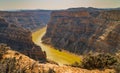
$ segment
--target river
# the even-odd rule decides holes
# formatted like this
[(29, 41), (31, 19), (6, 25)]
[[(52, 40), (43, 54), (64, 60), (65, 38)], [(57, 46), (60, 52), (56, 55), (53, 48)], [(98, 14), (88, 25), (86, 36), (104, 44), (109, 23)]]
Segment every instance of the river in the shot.
[(44, 52), (45, 50), (46, 52), (48, 60), (49, 59), (53, 61), (58, 63), (59, 65), (70, 64), (74, 63), (75, 62), (80, 62), (81, 58), (80, 60), (80, 56), (64, 51), (61, 51), (57, 50), (53, 47), (52, 46), (43, 44), (41, 40), (42, 36), (44, 35), (46, 31), (46, 27), (43, 28), (39, 29), (32, 33), (32, 39), (35, 44), (40, 46)]

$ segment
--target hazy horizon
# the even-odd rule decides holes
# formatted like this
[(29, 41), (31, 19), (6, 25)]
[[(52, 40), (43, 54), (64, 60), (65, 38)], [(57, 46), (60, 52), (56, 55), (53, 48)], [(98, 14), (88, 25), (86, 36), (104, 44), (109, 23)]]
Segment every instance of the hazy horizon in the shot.
[(83, 0), (85, 1), (81, 0), (9, 0), (11, 1), (7, 0), (0, 0), (0, 10), (27, 10), (25, 9), (30, 10), (37, 9), (52, 10), (66, 9), (70, 8), (83, 7), (87, 7), (102, 8), (116, 8), (120, 7), (120, 0)]

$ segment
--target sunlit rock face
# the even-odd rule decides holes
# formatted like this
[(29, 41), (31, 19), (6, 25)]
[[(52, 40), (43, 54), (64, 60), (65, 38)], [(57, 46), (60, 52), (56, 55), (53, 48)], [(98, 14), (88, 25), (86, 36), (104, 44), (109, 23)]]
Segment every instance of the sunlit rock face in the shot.
[[(39, 60), (45, 60), (46, 58), (46, 56), (44, 52), (42, 52), (41, 48), (36, 45), (32, 42), (32, 38), (31, 33), (30, 31), (21, 27), (19, 27), (14, 24), (10, 24), (5, 20), (2, 18), (0, 18), (0, 43), (4, 43), (11, 47), (11, 48), (27, 55), (32, 58)], [(36, 51), (40, 53), (39, 54), (37, 53), (36, 52)]]
[(56, 11), (52, 12), (50, 21), (47, 26), (47, 31), (45, 35), (42, 39), (43, 41), (43, 43), (49, 44), (61, 50), (62, 49), (64, 49), (74, 53), (80, 54), (87, 53), (91, 51), (96, 52), (106, 52), (113, 53), (119, 50), (120, 50), (120, 9), (105, 9), (87, 8), (76, 8), (72, 9), (64, 10), (60, 11)]
[(5, 20), (11, 24), (15, 24), (22, 27), (32, 30), (38, 28), (39, 26), (39, 28), (44, 26), (48, 23), (50, 16), (51, 10), (25, 10), (21, 11), (0, 11), (0, 16), (4, 18)]

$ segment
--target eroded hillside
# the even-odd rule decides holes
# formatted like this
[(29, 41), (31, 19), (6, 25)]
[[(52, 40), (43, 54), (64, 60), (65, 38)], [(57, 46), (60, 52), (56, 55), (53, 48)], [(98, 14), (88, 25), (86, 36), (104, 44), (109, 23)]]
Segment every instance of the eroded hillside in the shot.
[(101, 71), (96, 69), (97, 70), (90, 70), (79, 68), (77, 68), (69, 66), (61, 66), (53, 64), (47, 63), (45, 64), (39, 63), (36, 61), (16, 51), (12, 50), (11, 49), (10, 47), (5, 44), (1, 44), (0, 42), (0, 72), (3, 73), (111, 73), (109, 72), (114, 73), (115, 71), (113, 69), (109, 70), (111, 69), (106, 69)]
[(42, 52), (41, 48), (33, 43), (32, 40), (32, 35), (30, 31), (25, 29), (21, 27), (19, 27), (14, 24), (10, 24), (5, 20), (1, 18), (0, 19), (0, 43), (4, 43), (9, 45), (7, 46), (9, 46), (13, 49), (25, 54), (34, 59), (37, 60), (43, 61), (46, 60), (46, 56), (45, 52)]
[(76, 9), (71, 9), (59, 11), (56, 11), (52, 12), (50, 21), (47, 26), (47, 31), (45, 35), (42, 40), (43, 40), (43, 43), (49, 44), (61, 50), (62, 49), (64, 49), (74, 53), (81, 54), (92, 51), (95, 52), (106, 52), (113, 53), (119, 50), (120, 50), (120, 10), (118, 9), (110, 9), (106, 10), (104, 9), (86, 8), (74, 8)]

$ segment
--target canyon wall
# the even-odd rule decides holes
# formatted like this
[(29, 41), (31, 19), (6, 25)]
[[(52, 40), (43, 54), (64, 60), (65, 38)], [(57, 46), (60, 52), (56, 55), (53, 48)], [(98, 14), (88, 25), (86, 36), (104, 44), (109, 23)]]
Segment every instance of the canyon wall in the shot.
[(16, 26), (16, 24), (9, 24), (5, 19), (1, 18), (0, 19), (0, 43), (4, 43), (11, 47), (12, 49), (20, 52), (25, 54), (34, 59), (42, 61), (46, 59), (46, 55), (45, 52), (42, 52), (41, 48), (36, 45), (32, 42), (32, 38), (31, 33), (30, 31), (19, 26)]
[(120, 10), (119, 8), (113, 9), (105, 9), (87, 8), (70, 8), (72, 9), (57, 11), (53, 11), (51, 15), (51, 18), (47, 26), (47, 30), (46, 33), (42, 39), (43, 41), (43, 43), (49, 44), (55, 47), (60, 50), (64, 49), (74, 53), (81, 54), (87, 53), (91, 51), (94, 52), (104, 52), (113, 53), (119, 50), (120, 50)]
[(51, 10), (25, 10), (21, 11), (0, 11), (0, 17), (2, 17), (8, 22), (10, 23), (8, 24), (15, 24), (19, 26), (21, 26), (28, 29), (32, 30), (38, 28), (40, 28), (44, 26), (48, 23), (50, 16)]

